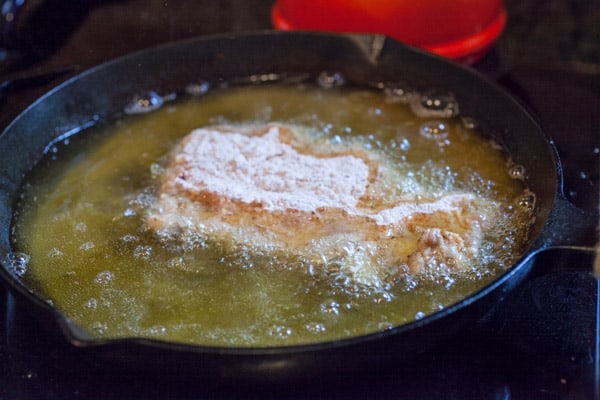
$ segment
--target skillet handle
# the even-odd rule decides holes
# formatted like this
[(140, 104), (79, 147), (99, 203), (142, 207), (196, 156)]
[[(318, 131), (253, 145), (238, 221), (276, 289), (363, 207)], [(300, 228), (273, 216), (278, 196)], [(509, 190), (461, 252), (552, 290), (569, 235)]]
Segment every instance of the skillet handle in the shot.
[(575, 272), (589, 274), (594, 273), (594, 260), (596, 253), (593, 247), (563, 245), (565, 246), (556, 246), (541, 250), (534, 254), (531, 260), (533, 266), (528, 278), (533, 279), (545, 275), (550, 275), (555, 273), (568, 272)]
[(588, 251), (595, 245), (597, 237), (597, 230), (599, 219), (598, 213), (593, 213), (581, 209), (575, 206), (565, 198), (563, 194), (559, 193), (556, 197), (554, 206), (549, 215), (548, 221), (536, 243), (536, 248), (544, 249), (550, 247), (563, 247), (567, 246), (585, 247), (589, 247)]

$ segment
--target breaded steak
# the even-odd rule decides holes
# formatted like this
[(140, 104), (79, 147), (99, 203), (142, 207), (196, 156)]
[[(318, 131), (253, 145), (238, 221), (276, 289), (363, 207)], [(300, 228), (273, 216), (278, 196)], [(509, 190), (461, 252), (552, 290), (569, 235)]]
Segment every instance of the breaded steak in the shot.
[(163, 238), (178, 239), (199, 235), (261, 252), (284, 253), (301, 259), (327, 274), (342, 277), (351, 285), (378, 287), (395, 282), (403, 274), (431, 274), (469, 269), (478, 254), (485, 227), (493, 217), (496, 204), (468, 193), (449, 193), (439, 197), (420, 192), (400, 195), (394, 188), (407, 178), (397, 174), (384, 154), (357, 145), (315, 141), (302, 128), (275, 123), (264, 126), (211, 127), (194, 130), (176, 146), (162, 175), (156, 203), (147, 216), (147, 225)]

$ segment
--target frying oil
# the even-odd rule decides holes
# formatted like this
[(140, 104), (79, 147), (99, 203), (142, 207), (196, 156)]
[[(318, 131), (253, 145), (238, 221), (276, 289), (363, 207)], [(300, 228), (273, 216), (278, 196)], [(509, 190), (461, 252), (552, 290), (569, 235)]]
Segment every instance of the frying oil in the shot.
[[(476, 122), (458, 118), (458, 106), (450, 93), (409, 96), (402, 85), (388, 85), (377, 90), (347, 87), (340, 76), (333, 74), (319, 77), (319, 85), (297, 84), (264, 84), (212, 89), (206, 84), (193, 96), (152, 108), (152, 112), (134, 113), (106, 126), (90, 129), (56, 146), (57, 152), (47, 156), (33, 171), (24, 190), (15, 226), (14, 246), (26, 263), (19, 271), (26, 283), (87, 331), (101, 337), (145, 337), (196, 344), (224, 346), (278, 346), (338, 339), (383, 330), (421, 318), (456, 302), (490, 282), (517, 259), (523, 251), (534, 212), (535, 196), (526, 190), (525, 171), (511, 162), (497, 145), (476, 130)], [(171, 147), (194, 128), (215, 124), (266, 123), (275, 121), (308, 127), (316, 138), (343, 144), (347, 140), (388, 155), (400, 177), (394, 190), (403, 195), (425, 190), (435, 195), (459, 191), (492, 198), (504, 205), (498, 222), (483, 244), (480, 261), (464, 274), (433, 276), (408, 276), (380, 290), (348, 291), (343, 280), (317, 273), (309, 260), (296, 260), (266, 249), (252, 249), (242, 246), (232, 251), (210, 238), (192, 238), (181, 244), (162, 242), (145, 225), (143, 216), (154, 201), (160, 175)]]

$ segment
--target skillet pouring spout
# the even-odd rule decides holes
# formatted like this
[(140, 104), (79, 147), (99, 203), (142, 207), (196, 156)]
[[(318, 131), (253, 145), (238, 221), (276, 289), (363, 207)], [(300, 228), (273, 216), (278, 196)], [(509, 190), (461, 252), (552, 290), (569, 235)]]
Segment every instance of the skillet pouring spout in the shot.
[[(378, 367), (385, 363), (403, 363), (482, 318), (531, 273), (534, 258), (552, 248), (590, 246), (589, 235), (594, 235), (593, 218), (570, 205), (560, 193), (562, 181), (560, 164), (554, 146), (527, 111), (505, 91), (471, 69), (377, 35), (341, 35), (314, 33), (269, 31), (197, 38), (135, 53), (95, 67), (64, 82), (33, 103), (6, 128), (0, 137), (0, 158), (7, 167), (0, 180), (0, 278), (17, 300), (50, 331), (67, 340), (74, 351), (136, 369), (158, 372), (167, 370), (186, 375), (232, 379), (284, 381), (337, 373), (349, 373)], [(316, 76), (323, 71), (339, 72), (350, 82), (359, 86), (372, 86), (376, 82), (409, 82), (417, 88), (434, 88), (453, 93), (460, 105), (461, 115), (471, 118), (507, 152), (513, 161), (526, 169), (528, 187), (536, 196), (536, 216), (523, 257), (483, 289), (429, 316), (382, 331), (349, 338), (304, 345), (276, 347), (227, 347), (190, 345), (138, 338), (100, 339), (89, 334), (24, 284), (19, 273), (20, 254), (15, 253), (11, 237), (19, 198), (27, 174), (43, 156), (49, 144), (94, 125), (121, 116), (136, 95), (152, 91), (165, 96), (177, 96), (192, 82), (233, 82), (241, 77)]]

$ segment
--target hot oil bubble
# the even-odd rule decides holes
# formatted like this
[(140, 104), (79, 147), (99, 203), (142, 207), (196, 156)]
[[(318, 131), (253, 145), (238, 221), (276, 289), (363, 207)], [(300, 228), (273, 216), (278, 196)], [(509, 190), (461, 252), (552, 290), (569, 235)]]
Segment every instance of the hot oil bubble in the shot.
[(580, 179), (585, 180), (591, 179), (590, 178), (590, 173), (588, 171), (582, 170), (578, 173)]
[(532, 210), (535, 208), (536, 198), (534, 193), (529, 191), (526, 191), (525, 193), (520, 196), (517, 200), (517, 205), (522, 208), (526, 210)]
[(158, 336), (164, 335), (167, 331), (166, 327), (165, 327), (161, 325), (155, 325), (149, 328), (149, 330), (151, 335)]
[(402, 151), (406, 151), (410, 150), (410, 141), (406, 138), (401, 138), (400, 142), (399, 143), (399, 147)]
[(136, 198), (130, 201), (129, 204), (134, 206), (147, 207), (153, 204), (153, 203), (155, 199), (154, 195), (149, 191), (143, 190), (145, 191), (141, 193), (136, 196)]
[(383, 331), (392, 329), (394, 326), (393, 324), (387, 321), (384, 321), (379, 323), (378, 322), (377, 327), (378, 331)]
[(449, 275), (442, 275), (441, 279), (443, 284), (446, 289), (449, 289), (455, 284), (456, 280), (455, 278)]
[(344, 142), (343, 138), (339, 135), (335, 135), (331, 137), (330, 142), (331, 144), (335, 145), (339, 145), (343, 143)]
[(400, 149), (400, 150), (405, 152), (409, 150), (410, 150), (410, 141), (405, 137), (399, 137), (390, 141), (390, 148), (395, 149)]
[(114, 280), (114, 274), (110, 271), (106, 270), (98, 273), (94, 279), (94, 282), (100, 285), (107, 285)]
[(210, 82), (206, 81), (201, 81), (196, 83), (192, 83), (186, 86), (185, 91), (189, 94), (193, 96), (198, 96), (196, 97), (202, 96), (208, 93), (211, 88), (211, 86)]
[(326, 327), (324, 324), (315, 322), (310, 322), (305, 325), (306, 330), (312, 333), (316, 334), (326, 332)]
[(420, 135), (426, 138), (438, 141), (442, 141), (448, 137), (449, 133), (448, 127), (445, 123), (438, 121), (430, 121), (422, 124), (419, 130)]
[(332, 72), (324, 71), (319, 74), (317, 78), (317, 82), (319, 86), (325, 89), (329, 89), (342, 86), (346, 83), (346, 79), (341, 73), (337, 72)]
[(63, 256), (63, 252), (59, 249), (57, 248), (53, 248), (49, 250), (47, 254), (49, 258), (59, 258)]
[(264, 74), (258, 74), (252, 75), (247, 78), (248, 82), (253, 83), (258, 83), (275, 82), (281, 80), (281, 76), (280, 74), (272, 73), (268, 73)]
[(459, 108), (458, 103), (455, 97), (451, 92), (432, 90), (430, 91), (424, 92), (419, 95), (412, 96), (409, 103), (411, 110), (416, 116), (426, 118), (449, 118), (457, 116), (459, 113)]
[(368, 142), (365, 144), (368, 145), (370, 149), (371, 148), (380, 149), (384, 147), (383, 144), (383, 143), (377, 136), (373, 134), (370, 134), (367, 136)]
[(185, 261), (183, 257), (179, 256), (177, 257), (175, 257), (168, 260), (167, 265), (170, 268), (177, 268), (181, 269), (185, 268)]
[(384, 93), (386, 96), (386, 101), (393, 103), (401, 103), (405, 104), (409, 102), (410, 98), (414, 92), (411, 86), (404, 82), (390, 82), (382, 84)]
[(161, 165), (157, 163), (152, 163), (150, 167), (150, 170), (152, 179), (155, 179), (162, 175), (164, 171), (164, 167)]
[(273, 337), (280, 339), (286, 339), (292, 335), (293, 331), (291, 328), (284, 325), (272, 325), (268, 330), (268, 334)]
[(152, 253), (152, 246), (146, 245), (139, 245), (134, 249), (133, 256), (136, 258), (142, 259), (146, 260), (149, 259)]
[(83, 222), (79, 222), (75, 224), (74, 229), (76, 232), (83, 233), (87, 231), (87, 225)]
[(367, 114), (370, 116), (378, 116), (383, 114), (383, 110), (381, 108), (377, 107), (369, 107), (367, 111)]
[(81, 244), (79, 248), (81, 250), (87, 251), (92, 250), (95, 246), (95, 245), (92, 241), (88, 241)]
[(133, 100), (125, 107), (124, 112), (127, 114), (141, 114), (150, 112), (159, 109), (164, 104), (164, 100), (162, 96), (153, 91), (149, 91), (149, 92), (135, 96)]
[(520, 180), (524, 180), (526, 175), (526, 170), (524, 166), (516, 164), (517, 165), (512, 165), (509, 169), (509, 176), (514, 179)]
[(464, 128), (470, 130), (474, 130), (474, 129), (478, 128), (479, 124), (476, 119), (475, 119), (471, 117), (462, 117), (461, 119), (461, 123)]
[(335, 316), (339, 315), (341, 306), (340, 305), (337, 301), (333, 300), (327, 300), (320, 304), (320, 310), (323, 314)]
[(376, 293), (373, 297), (373, 302), (376, 304), (388, 303), (393, 300), (393, 296), (390, 293), (386, 292), (378, 292), (380, 293)]
[(108, 329), (107, 323), (106, 325), (105, 323), (98, 321), (97, 321), (92, 324), (92, 329), (95, 333), (100, 335), (106, 333), (106, 332)]
[(7, 261), (8, 267), (10, 272), (17, 276), (22, 276), (26, 273), (28, 265), (30, 261), (30, 256), (27, 254), (19, 252), (15, 252), (7, 255)]
[(91, 298), (86, 302), (85, 307), (93, 310), (97, 308), (98, 304), (98, 302), (96, 298)]
[(135, 235), (131, 234), (126, 234), (120, 238), (121, 241), (127, 243), (131, 242), (135, 242), (139, 240), (139, 237)]
[(328, 134), (328, 135), (332, 133), (334, 127), (333, 124), (327, 123), (326, 123), (322, 125), (322, 128), (321, 128), (324, 133)]

